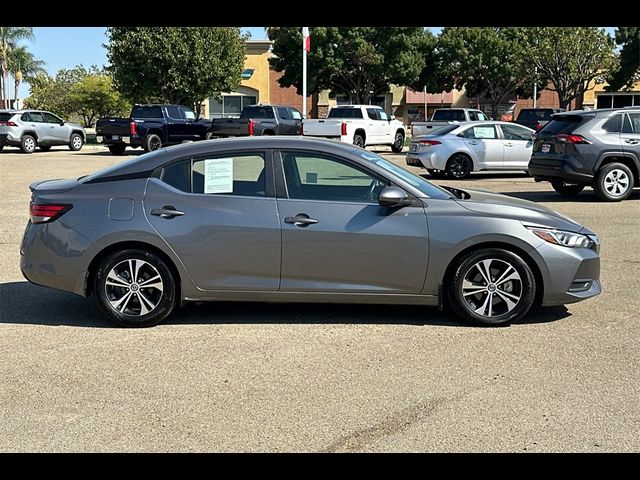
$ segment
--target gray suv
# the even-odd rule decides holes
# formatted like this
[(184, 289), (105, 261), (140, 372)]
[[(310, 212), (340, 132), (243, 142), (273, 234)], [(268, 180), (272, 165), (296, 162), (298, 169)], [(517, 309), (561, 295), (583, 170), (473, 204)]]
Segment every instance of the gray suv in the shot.
[(41, 151), (49, 151), (53, 145), (67, 145), (71, 151), (79, 151), (85, 143), (86, 137), (85, 131), (80, 125), (67, 122), (50, 112), (38, 110), (0, 110), (0, 151), (6, 146), (13, 146), (18, 147), (25, 153), (33, 153), (37, 146)]
[(634, 187), (639, 185), (640, 161), (640, 106), (620, 109), (605, 109), (585, 111), (575, 111), (552, 115), (553, 119), (535, 136), (532, 156), (528, 168), (529, 173), (538, 181), (549, 181), (557, 192), (564, 195), (575, 195), (582, 191), (585, 186), (591, 185), (599, 198), (606, 201), (618, 201), (628, 198)]

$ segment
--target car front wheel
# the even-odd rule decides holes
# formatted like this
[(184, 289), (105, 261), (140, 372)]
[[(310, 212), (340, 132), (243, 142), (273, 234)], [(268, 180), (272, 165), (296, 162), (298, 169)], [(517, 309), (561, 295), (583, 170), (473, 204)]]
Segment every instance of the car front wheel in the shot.
[(391, 147), (392, 151), (395, 153), (401, 153), (403, 149), (404, 145), (405, 135), (400, 131), (396, 133), (395, 137), (394, 142)]
[(176, 305), (176, 288), (174, 279), (169, 268), (162, 258), (152, 253), (143, 250), (131, 249), (114, 253), (103, 259), (98, 267), (94, 281), (94, 290), (99, 306), (108, 317), (117, 324), (129, 327), (148, 327), (158, 324), (170, 314)]
[(507, 250), (495, 248), (488, 248), (472, 252), (462, 257), (457, 263), (448, 287), (448, 296), (454, 312), (465, 321), (482, 326), (494, 326), (505, 325), (522, 317), (528, 312), (534, 301), (536, 290), (535, 278), (531, 269), (523, 259), (514, 253)]
[(70, 140), (68, 146), (71, 151), (78, 151), (82, 149), (84, 143), (84, 139), (83, 138), (80, 134), (75, 133), (70, 136)]

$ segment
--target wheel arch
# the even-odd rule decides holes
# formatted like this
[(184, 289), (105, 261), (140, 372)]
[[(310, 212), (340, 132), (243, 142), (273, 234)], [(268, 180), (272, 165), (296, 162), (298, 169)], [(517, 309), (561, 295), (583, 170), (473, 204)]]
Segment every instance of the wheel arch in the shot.
[(640, 180), (640, 162), (636, 156), (630, 153), (622, 152), (610, 152), (602, 155), (594, 168), (594, 173), (596, 173), (605, 166), (612, 163), (620, 163), (628, 167), (631, 171), (636, 181)]
[(357, 128), (354, 132), (354, 136), (357, 135), (363, 136), (362, 137), (366, 145), (366, 140), (367, 138), (365, 129), (361, 128)]
[(26, 135), (29, 135), (35, 138), (37, 142), (39, 139), (37, 133), (33, 130), (26, 130), (22, 132), (21, 139)]
[(79, 129), (73, 129), (70, 134), (70, 136), (74, 134), (79, 134), (83, 139), (83, 141), (86, 141), (86, 133)]
[(534, 305), (540, 305), (544, 296), (544, 279), (540, 267), (536, 261), (531, 255), (521, 248), (515, 245), (506, 242), (496, 241), (487, 241), (466, 247), (460, 251), (452, 258), (444, 272), (439, 290), (442, 302), (446, 301), (447, 295), (444, 295), (445, 287), (449, 282), (453, 276), (456, 267), (462, 257), (474, 251), (490, 248), (500, 248), (511, 252), (521, 257), (532, 270), (536, 284), (536, 293), (534, 299)]
[(145, 135), (145, 142), (149, 135), (154, 134), (158, 135), (162, 142), (166, 141), (163, 133), (161, 129), (155, 127), (148, 130)]

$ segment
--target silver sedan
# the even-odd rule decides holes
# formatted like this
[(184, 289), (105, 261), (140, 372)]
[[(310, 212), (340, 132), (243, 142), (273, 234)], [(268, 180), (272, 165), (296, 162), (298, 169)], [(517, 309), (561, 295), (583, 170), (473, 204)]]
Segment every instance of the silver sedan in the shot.
[(532, 152), (534, 130), (514, 123), (494, 121), (484, 122), (465, 122), (448, 126), (438, 130), (437, 134), (413, 137), (405, 162), (409, 165), (426, 168), (433, 176), (448, 176), (455, 179), (467, 178), (473, 171), (488, 170), (521, 170), (526, 171)]
[(248, 301), (412, 304), (450, 307), (464, 320), (485, 325), (503, 325), (524, 316), (533, 304), (556, 305), (580, 301), (600, 293), (598, 240), (594, 233), (564, 216), (531, 202), (486, 192), (439, 187), (373, 153), (354, 146), (328, 140), (266, 136), (196, 142), (157, 150), (79, 179), (39, 181), (32, 183), (31, 215), (21, 246), (21, 270), (31, 282), (87, 296), (93, 293), (107, 317), (126, 326), (149, 326), (162, 321), (178, 306), (190, 301)]

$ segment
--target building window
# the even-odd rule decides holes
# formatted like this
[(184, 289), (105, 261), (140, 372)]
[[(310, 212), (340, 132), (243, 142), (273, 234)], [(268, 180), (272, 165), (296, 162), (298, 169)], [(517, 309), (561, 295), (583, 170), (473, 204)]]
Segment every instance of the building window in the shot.
[(209, 101), (209, 118), (235, 118), (239, 117), (242, 110), (247, 106), (256, 104), (257, 100), (256, 96), (248, 95), (222, 95), (222, 102), (216, 100), (215, 98), (211, 97)]
[(598, 95), (596, 101), (596, 109), (613, 108), (623, 108), (629, 106), (640, 106), (640, 95), (632, 93), (614, 93), (616, 94)]

